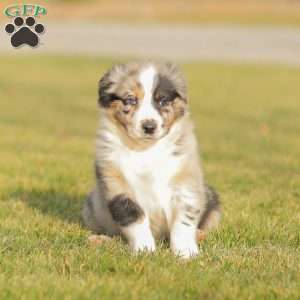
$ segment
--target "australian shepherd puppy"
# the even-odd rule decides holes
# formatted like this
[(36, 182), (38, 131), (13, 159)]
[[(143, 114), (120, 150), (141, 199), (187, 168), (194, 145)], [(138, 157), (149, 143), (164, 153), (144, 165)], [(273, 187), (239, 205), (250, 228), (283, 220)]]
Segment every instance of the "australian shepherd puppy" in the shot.
[(197, 142), (189, 115), (185, 82), (177, 67), (168, 63), (141, 62), (117, 65), (107, 72), (100, 81), (99, 88), (100, 123), (97, 135), (95, 171), (96, 177), (96, 187), (87, 200), (83, 212), (84, 221), (89, 228), (96, 233), (110, 236), (122, 235), (134, 251), (155, 251), (155, 239), (165, 239), (169, 240), (172, 251), (177, 255), (187, 258), (198, 255), (197, 230), (206, 232), (218, 224), (220, 217), (219, 201), (216, 193), (204, 183), (203, 174), (198, 155)]

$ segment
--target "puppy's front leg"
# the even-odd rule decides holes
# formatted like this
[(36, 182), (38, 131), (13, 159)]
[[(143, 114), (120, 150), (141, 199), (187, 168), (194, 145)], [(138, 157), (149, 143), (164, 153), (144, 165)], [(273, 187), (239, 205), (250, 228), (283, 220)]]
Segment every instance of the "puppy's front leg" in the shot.
[(151, 230), (150, 231), (149, 219), (134, 198), (134, 194), (131, 189), (119, 168), (111, 164), (106, 163), (104, 168), (96, 164), (96, 176), (99, 189), (102, 191), (107, 202), (107, 206), (113, 220), (118, 226), (121, 232), (127, 240), (132, 249), (136, 251), (146, 250), (151, 251), (155, 250), (155, 242)]
[(196, 194), (184, 195), (187, 193), (183, 193), (178, 196), (175, 204), (173, 220), (170, 237), (171, 243), (171, 247), (174, 253), (179, 256), (187, 259), (199, 255), (199, 249), (197, 243), (196, 236), (198, 223), (200, 218), (202, 209), (198, 203)]
[(144, 213), (140, 206), (135, 202), (124, 194), (119, 194), (109, 201), (108, 207), (113, 219), (120, 227), (122, 232), (128, 241), (129, 244), (133, 250), (137, 252), (145, 250), (148, 251), (155, 251), (155, 242), (151, 231), (148, 217)]

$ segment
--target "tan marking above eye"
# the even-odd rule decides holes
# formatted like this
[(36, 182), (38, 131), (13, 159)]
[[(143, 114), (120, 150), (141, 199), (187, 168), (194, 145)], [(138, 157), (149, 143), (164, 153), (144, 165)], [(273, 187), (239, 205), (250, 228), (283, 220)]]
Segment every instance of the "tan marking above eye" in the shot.
[(134, 95), (135, 95), (138, 100), (142, 100), (144, 97), (144, 91), (142, 85), (138, 82), (137, 82), (133, 90)]

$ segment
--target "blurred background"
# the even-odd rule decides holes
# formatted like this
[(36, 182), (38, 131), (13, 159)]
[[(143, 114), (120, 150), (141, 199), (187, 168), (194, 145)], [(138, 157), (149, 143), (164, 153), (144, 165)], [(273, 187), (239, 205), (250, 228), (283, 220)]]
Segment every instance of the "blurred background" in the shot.
[[(41, 42), (42, 46), (34, 52), (40, 53), (77, 54), (88, 54), (121, 57), (119, 56), (168, 58), (182, 61), (203, 60), (232, 61), (281, 62), (288, 64), (300, 64), (300, 42), (298, 26), (300, 25), (300, 0), (263, 0), (259, 1), (227, 0), (150, 1), (126, 0), (122, 1), (76, 0), (47, 1), (41, 0), (39, 4), (44, 5), (48, 11), (48, 15), (40, 18), (46, 25), (47, 33)], [(8, 37), (2, 30), (0, 36), (1, 42), (0, 51), (14, 53), (7, 41)], [(13, 2), (5, 0), (1, 2), (1, 10)], [(7, 17), (1, 14), (0, 22), (8, 22)], [(22, 52), (29, 51), (22, 48)]]
[[(56, 20), (80, 20), (101, 22), (102, 21), (113, 22), (166, 23), (211, 24), (249, 24), (300, 25), (300, 4), (298, 0), (254, 0), (250, 1), (240, 0), (188, 0), (184, 1), (174, 0), (161, 1), (157, 0), (148, 1), (128, 0), (119, 1), (113, 0), (109, 1), (99, 0), (53, 0), (49, 1), (41, 0), (36, 3), (44, 5), (49, 9), (49, 18)], [(0, 4), (4, 6), (15, 3), (14, 1), (4, 0)]]

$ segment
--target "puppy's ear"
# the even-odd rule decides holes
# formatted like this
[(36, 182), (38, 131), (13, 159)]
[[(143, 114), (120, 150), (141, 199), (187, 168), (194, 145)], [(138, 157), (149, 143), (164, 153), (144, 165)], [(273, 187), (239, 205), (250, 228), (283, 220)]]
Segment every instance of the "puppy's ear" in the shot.
[[(164, 65), (164, 69), (165, 77), (171, 81), (174, 89), (180, 98), (185, 102), (187, 102), (187, 93), (186, 82), (182, 72), (181, 71), (178, 65), (171, 62), (166, 62)], [(171, 86), (169, 83), (167, 86)]]
[(121, 64), (118, 64), (114, 66), (107, 72), (106, 72), (99, 82), (98, 97), (98, 102), (100, 106), (106, 108), (110, 107), (111, 102), (117, 100), (118, 98), (114, 91), (116, 87), (116, 85), (122, 78), (125, 74), (125, 65)]
[(112, 83), (110, 80), (110, 72), (112, 71), (108, 71), (108, 72), (104, 74), (104, 76), (100, 79), (98, 89), (98, 104), (102, 107), (106, 108), (109, 107), (111, 102), (113, 101), (112, 97), (113, 95), (109, 92), (110, 86), (111, 88)]

